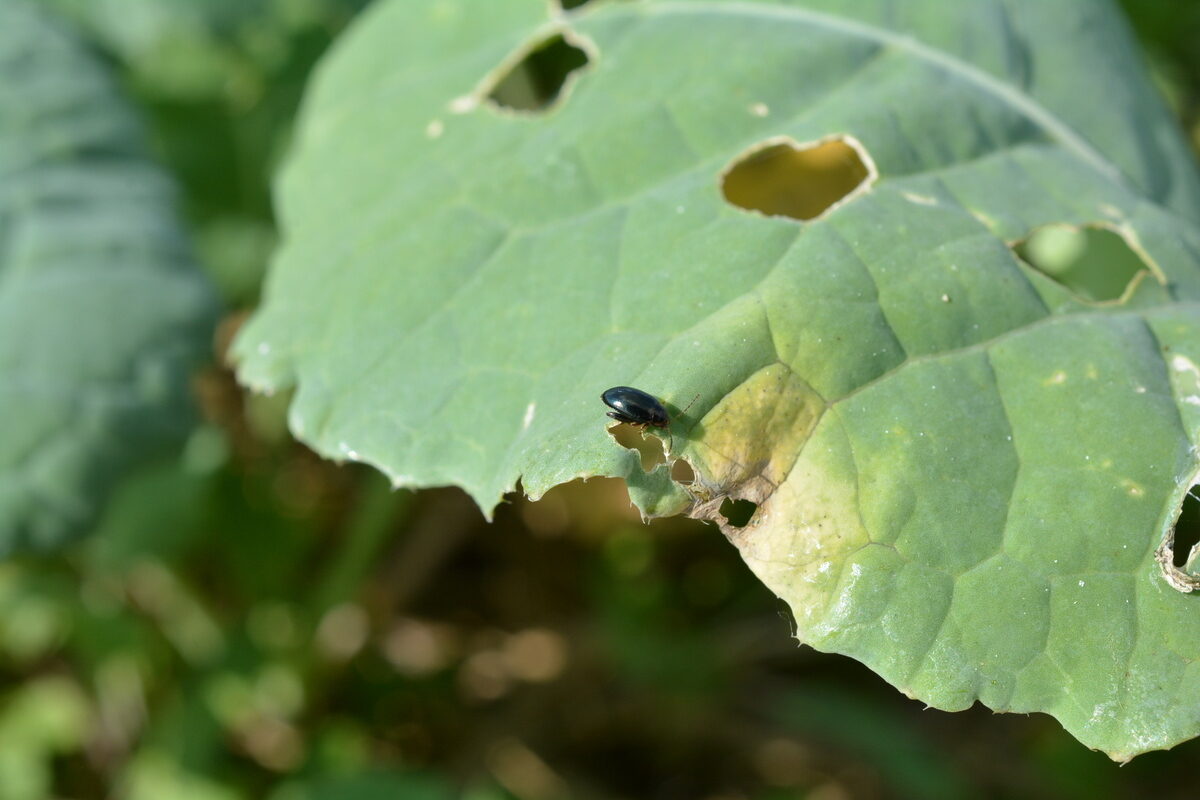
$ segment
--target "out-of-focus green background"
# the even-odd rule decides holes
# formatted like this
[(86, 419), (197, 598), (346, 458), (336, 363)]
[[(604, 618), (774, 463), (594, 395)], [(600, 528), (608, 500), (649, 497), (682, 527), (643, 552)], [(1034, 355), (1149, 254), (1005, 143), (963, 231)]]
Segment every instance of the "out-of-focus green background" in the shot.
[[(1122, 769), (1077, 744), (1048, 717), (995, 716), (982, 708), (954, 715), (921, 709), (854, 662), (796, 647), (787, 610), (754, 579), (716, 529), (679, 519), (642, 527), (617, 482), (599, 481), (562, 487), (535, 505), (514, 498), (489, 525), (461, 492), (394, 493), (369, 469), (323, 462), (288, 437), (284, 420), (287, 397), (248, 397), (219, 364), (228, 340), (254, 304), (274, 240), (269, 179), (284, 154), (308, 71), (366, 0), (47, 0), (112, 67), (143, 114), (162, 162), (178, 177), (198, 253), (230, 309), (215, 338), (213, 364), (195, 381), (204, 419), (180, 456), (127, 480), (93, 537), (57, 556), (0, 563), (0, 800), (121, 797), (148, 800), (467, 798), (471, 800), (589, 798), (741, 800), (982, 797), (1060, 798), (1193, 797), (1200, 742), (1141, 757)], [(1124, 0), (1157, 79), (1194, 142), (1200, 142), (1200, 4), (1192, 0)]]

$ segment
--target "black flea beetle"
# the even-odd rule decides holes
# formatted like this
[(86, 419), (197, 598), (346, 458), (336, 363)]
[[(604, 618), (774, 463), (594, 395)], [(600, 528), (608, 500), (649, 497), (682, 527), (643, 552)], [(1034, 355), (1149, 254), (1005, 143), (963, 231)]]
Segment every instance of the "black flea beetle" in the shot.
[[(607, 412), (607, 416), (618, 421), (642, 428), (651, 427), (669, 430), (671, 420), (666, 409), (658, 399), (642, 390), (625, 386), (617, 386), (602, 392), (601, 399), (612, 411)], [(674, 440), (672, 435), (668, 448), (669, 451)], [(696, 401), (694, 397), (688, 408)]]

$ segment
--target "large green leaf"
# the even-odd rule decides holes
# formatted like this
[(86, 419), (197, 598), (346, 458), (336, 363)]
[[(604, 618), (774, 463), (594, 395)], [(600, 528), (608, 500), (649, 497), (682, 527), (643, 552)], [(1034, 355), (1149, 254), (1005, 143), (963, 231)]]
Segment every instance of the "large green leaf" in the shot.
[[(1170, 586), (1155, 558), (1195, 473), (1200, 432), (1200, 239), (1197, 171), (1148, 83), (1120, 17), (1096, 0), (863, 3), (858, 0), (597, 2), (548, 20), (543, 0), (396, 0), (376, 5), (325, 66), (316, 83), (278, 196), (287, 237), (270, 277), (266, 303), (236, 342), (242, 380), (263, 390), (296, 386), (291, 429), (328, 456), (374, 463), (400, 485), (460, 484), (487, 510), (518, 483), (533, 497), (577, 476), (624, 476), (644, 512), (712, 516), (726, 496), (759, 504), (746, 527), (722, 526), (753, 570), (793, 608), (802, 642), (859, 658), (905, 692), (941, 709), (963, 709), (978, 700), (997, 710), (1051, 712), (1084, 743), (1122, 759), (1200, 734), (1200, 600)], [(754, 214), (724, 201), (720, 175), (747, 149), (766, 141), (818, 142), (837, 135), (863, 149), (875, 182), (812, 222)], [(1129, 242), (1143, 268), (1123, 295), (1101, 303), (1017, 259), (1011, 246), (1050, 223), (1103, 226)], [(615, 383), (639, 386), (686, 410), (667, 437), (697, 472), (686, 491), (662, 467), (650, 473), (607, 433), (598, 394)], [(592, 61), (550, 109), (520, 115), (482, 100), (522, 53), (559, 31), (588, 50)]]
[(207, 346), (214, 308), (211, 290), (194, 265), (173, 208), (173, 188), (164, 174), (149, 162), (135, 118), (97, 62), (24, 0), (0, 2), (0, 477), (0, 553), (24, 546), (46, 547), (81, 532), (94, 518), (104, 496), (128, 465), (178, 441), (189, 422), (188, 368)]

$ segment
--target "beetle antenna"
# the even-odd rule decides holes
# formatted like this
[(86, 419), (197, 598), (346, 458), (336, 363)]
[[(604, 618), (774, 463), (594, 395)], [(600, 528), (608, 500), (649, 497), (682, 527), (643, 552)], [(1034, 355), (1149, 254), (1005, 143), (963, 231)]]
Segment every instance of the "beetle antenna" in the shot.
[[(701, 394), (697, 393), (689, 403), (677, 416), (682, 417), (694, 404)], [(668, 426), (669, 439), (668, 450), (669, 455), (673, 447), (673, 432), (670, 426)], [(692, 429), (696, 426), (693, 424)]]

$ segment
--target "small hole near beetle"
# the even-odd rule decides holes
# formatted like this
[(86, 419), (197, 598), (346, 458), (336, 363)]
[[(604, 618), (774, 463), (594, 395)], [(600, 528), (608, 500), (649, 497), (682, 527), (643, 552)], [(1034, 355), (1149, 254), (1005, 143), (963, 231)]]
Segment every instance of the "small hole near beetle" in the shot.
[(1186, 566), (1193, 549), (1200, 543), (1200, 496), (1200, 487), (1193, 487), (1190, 491), (1185, 495), (1179, 516), (1174, 526), (1172, 535), (1173, 563), (1175, 567), (1181, 569)]
[(719, 509), (719, 513), (724, 516), (728, 525), (735, 528), (742, 528), (748, 525), (758, 508), (757, 504), (747, 499), (724, 498)]

